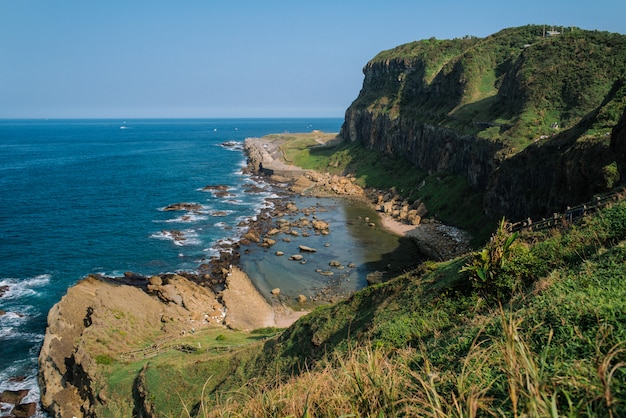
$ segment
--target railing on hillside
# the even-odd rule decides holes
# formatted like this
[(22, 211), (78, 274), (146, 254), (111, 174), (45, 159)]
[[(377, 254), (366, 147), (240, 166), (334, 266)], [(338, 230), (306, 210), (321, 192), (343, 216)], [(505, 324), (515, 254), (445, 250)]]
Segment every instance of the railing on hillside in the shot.
[(513, 232), (526, 229), (531, 230), (541, 230), (571, 224), (584, 217), (584, 215), (594, 212), (604, 207), (608, 204), (624, 198), (625, 190), (622, 189), (618, 191), (597, 196), (591, 201), (572, 207), (568, 207), (566, 211), (561, 213), (554, 213), (552, 217), (534, 221), (530, 218), (511, 224), (509, 229)]
[[(118, 356), (123, 360), (134, 361), (154, 357), (168, 350), (177, 350), (188, 353), (197, 352), (203, 349), (200, 346), (196, 347), (189, 344), (178, 342), (174, 343), (173, 340), (177, 340), (181, 337), (174, 336), (170, 336), (161, 339), (147, 347), (140, 349), (122, 353)], [(227, 345), (225, 346), (213, 346), (205, 349), (206, 352), (210, 351), (217, 354), (219, 353), (232, 352), (237, 346)]]
[(173, 344), (171, 342), (175, 337), (171, 336), (159, 340), (151, 345), (142, 349), (134, 350), (129, 352), (121, 353), (119, 358), (126, 360), (130, 360), (143, 359), (153, 357), (157, 355), (161, 352), (168, 349), (172, 348)]

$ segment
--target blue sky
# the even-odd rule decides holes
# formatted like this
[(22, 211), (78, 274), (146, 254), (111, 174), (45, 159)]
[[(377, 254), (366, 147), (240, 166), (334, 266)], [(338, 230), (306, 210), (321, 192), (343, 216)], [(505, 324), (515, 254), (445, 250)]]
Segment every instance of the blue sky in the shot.
[(405, 43), (432, 37), (443, 39), (472, 35), (483, 37), (505, 28), (533, 23), (561, 25), (626, 33), (626, 0), (459, 1), (379, 0), (294, 0), (164, 1), (0, 0), (0, 118), (48, 118), (219, 117), (343, 117), (345, 110), (357, 96), (363, 81), (362, 67), (380, 51)]

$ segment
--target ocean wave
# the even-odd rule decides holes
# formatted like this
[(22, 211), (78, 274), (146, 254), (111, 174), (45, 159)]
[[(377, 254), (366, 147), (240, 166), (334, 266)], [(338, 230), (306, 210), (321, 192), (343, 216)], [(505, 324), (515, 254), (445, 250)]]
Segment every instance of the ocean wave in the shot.
[(189, 212), (172, 219), (162, 220), (156, 222), (175, 223), (195, 223), (201, 221), (207, 220), (209, 216), (207, 216), (201, 212)]
[[(32, 344), (38, 344), (42, 342), (45, 336), (41, 333), (20, 332), (17, 327), (5, 326), (0, 327), (0, 340), (4, 344), (9, 343), (9, 344), (13, 341), (26, 341)], [(37, 350), (40, 348), (37, 346)]]
[(244, 142), (232, 140), (229, 140), (216, 145), (224, 149), (231, 151), (235, 151), (239, 152), (243, 151), (244, 147)]
[[(26, 365), (27, 372), (25, 375), (23, 365), (19, 362), (15, 363), (8, 367), (0, 370), (0, 392), (7, 390), (16, 391), (26, 389), (29, 391), (22, 401), (22, 403), (29, 403), (33, 402), (38, 403), (36, 413), (32, 417), (39, 418), (45, 418), (50, 416), (41, 410), (39, 405), (40, 395), (40, 391), (38, 383), (36, 368), (34, 365), (36, 362), (27, 360), (30, 364)], [(6, 411), (3, 408), (3, 413)]]
[(153, 238), (172, 241), (175, 245), (179, 246), (200, 245), (201, 241), (198, 237), (198, 235), (196, 231), (192, 229), (182, 230), (183, 231), (175, 230), (163, 230), (153, 234), (149, 237)]
[(44, 287), (50, 283), (51, 275), (49, 274), (42, 274), (33, 277), (24, 279), (8, 278), (0, 279), (0, 288), (5, 289), (0, 298), (6, 300), (18, 299), (27, 296), (38, 294), (37, 288)]

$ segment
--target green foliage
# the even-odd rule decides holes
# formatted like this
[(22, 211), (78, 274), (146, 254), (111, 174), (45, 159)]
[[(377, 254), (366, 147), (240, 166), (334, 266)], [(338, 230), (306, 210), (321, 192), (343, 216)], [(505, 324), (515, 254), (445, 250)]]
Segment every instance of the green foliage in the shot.
[[(409, 43), (378, 54), (365, 68), (366, 78), (361, 94), (351, 107), (410, 119), (448, 126), (459, 132), (513, 144), (518, 151), (541, 136), (556, 133), (551, 124), (558, 123), (560, 129), (568, 129), (595, 114), (598, 119), (590, 121), (599, 129), (608, 129), (616, 123), (624, 108), (626, 97), (623, 75), (626, 71), (626, 36), (614, 33), (568, 28), (559, 36), (543, 38), (543, 25), (530, 25), (506, 29), (485, 38), (470, 38), (447, 40), (432, 39)], [(373, 71), (382, 66), (386, 71)]]
[(610, 190), (616, 185), (619, 184), (620, 179), (620, 175), (616, 161), (611, 163), (603, 168), (604, 180), (606, 184), (606, 188)]
[(359, 185), (363, 187), (387, 190), (394, 188), (402, 198), (412, 202), (418, 199), (424, 202), (431, 214), (440, 220), (457, 226), (472, 233), (475, 244), (484, 243), (493, 228), (493, 222), (482, 213), (482, 195), (471, 188), (465, 179), (459, 176), (442, 173), (431, 175), (416, 167), (401, 157), (387, 154), (366, 148), (358, 143), (347, 143), (343, 142), (337, 145), (321, 147), (309, 147), (304, 157), (302, 149), (293, 148), (293, 144), (285, 143), (283, 147), (286, 153), (304, 167), (332, 173), (352, 174)]
[[(439, 263), (432, 262), (387, 282), (366, 288), (340, 304), (320, 307), (285, 330), (263, 329), (254, 334), (235, 333), (220, 328), (206, 335), (199, 333), (180, 342), (204, 348), (196, 353), (164, 352), (152, 358), (125, 365), (117, 362), (106, 367), (111, 373), (105, 416), (115, 416), (116, 412), (130, 410), (118, 393), (130, 394), (138, 373), (149, 360), (144, 383), (149, 398), (162, 416), (350, 416), (475, 416), (624, 416), (626, 407), (626, 202), (620, 201), (570, 227), (539, 232), (508, 233), (504, 220), (498, 225), (487, 258), (461, 274), (465, 258)], [(478, 267), (508, 295), (500, 307), (488, 302), (483, 286), (477, 292), (467, 281), (467, 274), (479, 276)], [(223, 345), (218, 335), (226, 335), (229, 342), (248, 340), (238, 348), (213, 352), (211, 347)], [(273, 334), (278, 334), (254, 343), (257, 335)], [(488, 273), (497, 270), (499, 275), (490, 277)]]
[(102, 355), (97, 355), (95, 359), (97, 364), (102, 365), (109, 365), (113, 363), (115, 361), (110, 356), (105, 354), (100, 354)]
[(278, 333), (279, 329), (275, 327), (263, 327), (265, 328), (260, 328), (252, 330), (250, 334), (257, 335), (268, 336), (272, 336)]
[(507, 264), (513, 243), (517, 239), (518, 233), (509, 233), (509, 223), (502, 219), (496, 231), (492, 236), (488, 244), (483, 249), (472, 254), (472, 260), (459, 271), (466, 272), (470, 274), (469, 278), (474, 288), (480, 291), (485, 297), (499, 300), (503, 297), (507, 297), (518, 287), (518, 283), (511, 279), (511, 274), (501, 274)]

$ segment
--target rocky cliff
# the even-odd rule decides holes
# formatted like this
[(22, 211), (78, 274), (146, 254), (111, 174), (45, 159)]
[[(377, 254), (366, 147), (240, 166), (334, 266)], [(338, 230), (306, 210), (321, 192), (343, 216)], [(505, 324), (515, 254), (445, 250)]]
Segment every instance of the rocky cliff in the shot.
[(542, 216), (588, 199), (594, 194), (607, 191), (620, 182), (615, 147), (610, 146), (611, 131), (626, 107), (626, 90), (624, 80), (626, 69), (626, 36), (572, 28), (554, 37), (545, 37), (545, 26), (530, 26), (506, 29), (488, 37), (447, 40), (431, 39), (407, 44), (379, 54), (365, 66), (363, 87), (358, 97), (347, 110), (341, 132), (344, 139), (384, 153), (402, 156), (430, 174), (451, 173), (464, 177), (473, 188), (485, 194), (483, 211), (495, 217), (505, 216), (514, 219), (530, 216)]
[(136, 350), (138, 346), (156, 344), (161, 340), (210, 325), (223, 322), (224, 310), (213, 292), (177, 275), (166, 275), (136, 279), (138, 286), (123, 285), (96, 277), (88, 277), (69, 289), (66, 295), (48, 313), (48, 326), (39, 358), (41, 400), (44, 407), (56, 417), (95, 417), (97, 406), (106, 403), (107, 398), (106, 387), (100, 377), (100, 368), (123, 354)]
[(346, 114), (344, 127), (342, 129), (342, 138), (353, 142), (357, 141), (369, 148), (385, 153), (402, 155), (412, 163), (431, 174), (447, 172), (464, 176), (471, 185), (478, 189), (485, 188), (491, 174), (496, 167), (495, 160), (497, 153), (503, 148), (502, 144), (488, 141), (458, 132), (452, 129), (422, 122), (411, 118), (399, 117), (394, 118), (387, 114), (379, 114), (365, 110), (350, 108)]

